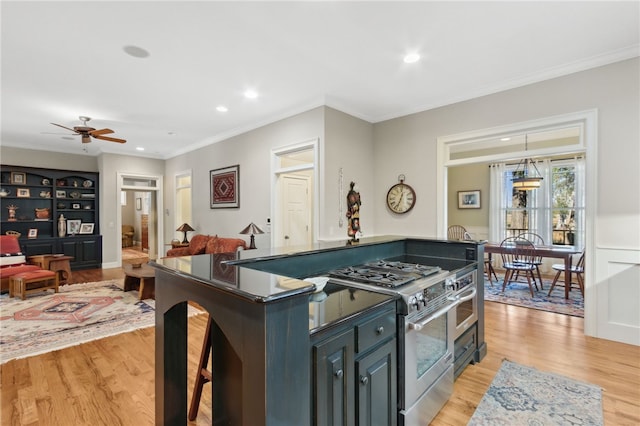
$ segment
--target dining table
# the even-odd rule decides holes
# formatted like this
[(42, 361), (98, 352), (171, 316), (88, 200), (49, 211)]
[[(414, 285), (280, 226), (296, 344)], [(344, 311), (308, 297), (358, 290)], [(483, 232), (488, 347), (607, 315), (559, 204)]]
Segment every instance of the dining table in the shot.
[[(571, 281), (572, 256), (582, 252), (574, 246), (533, 245), (533, 255), (545, 258), (554, 258), (563, 259), (564, 263), (564, 280), (565, 284), (564, 288), (565, 294), (565, 299), (569, 298), (570, 285)], [(515, 250), (515, 245), (502, 245), (499, 243), (493, 243), (489, 242), (484, 245), (484, 251), (489, 255), (489, 261), (492, 261), (492, 254), (505, 254)]]

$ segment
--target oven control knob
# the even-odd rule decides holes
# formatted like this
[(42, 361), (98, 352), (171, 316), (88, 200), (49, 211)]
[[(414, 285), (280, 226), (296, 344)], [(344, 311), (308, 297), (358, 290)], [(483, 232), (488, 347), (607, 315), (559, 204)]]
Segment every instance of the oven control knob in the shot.
[(410, 296), (408, 300), (408, 305), (411, 306), (415, 307), (417, 310), (419, 307), (418, 301), (415, 295), (414, 296)]
[(456, 289), (456, 282), (454, 278), (447, 278), (445, 282), (445, 289), (451, 291), (455, 291)]
[(420, 293), (416, 295), (417, 302), (416, 303), (417, 305), (421, 303), (422, 303), (423, 306), (426, 306), (426, 301), (423, 294), (421, 293)]

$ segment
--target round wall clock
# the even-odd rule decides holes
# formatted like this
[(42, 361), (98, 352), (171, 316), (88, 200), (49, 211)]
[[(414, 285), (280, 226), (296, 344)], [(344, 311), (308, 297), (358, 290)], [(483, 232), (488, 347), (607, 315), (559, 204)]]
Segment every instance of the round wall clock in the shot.
[(414, 190), (411, 186), (404, 183), (404, 175), (400, 175), (399, 180), (400, 182), (392, 186), (387, 193), (386, 201), (387, 205), (392, 212), (399, 214), (403, 214), (408, 212), (414, 207), (416, 200), (416, 194)]

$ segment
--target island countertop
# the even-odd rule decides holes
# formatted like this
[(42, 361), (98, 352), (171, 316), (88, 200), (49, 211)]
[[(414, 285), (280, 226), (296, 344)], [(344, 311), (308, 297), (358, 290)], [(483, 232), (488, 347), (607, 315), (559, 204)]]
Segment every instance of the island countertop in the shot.
[[(166, 272), (188, 278), (250, 300), (256, 303), (267, 303), (302, 294), (313, 294), (315, 285), (302, 279), (323, 274), (334, 268), (354, 265), (368, 261), (397, 256), (407, 252), (407, 244), (413, 241), (437, 243), (439, 247), (443, 247), (444, 240), (425, 240), (400, 236), (381, 236), (362, 238), (357, 242), (347, 241), (328, 241), (291, 248), (268, 248), (253, 250), (242, 250), (232, 253), (165, 258), (150, 262), (149, 265)], [(467, 262), (439, 257), (430, 257), (427, 264), (434, 264), (448, 270), (455, 270), (476, 265), (471, 261)]]

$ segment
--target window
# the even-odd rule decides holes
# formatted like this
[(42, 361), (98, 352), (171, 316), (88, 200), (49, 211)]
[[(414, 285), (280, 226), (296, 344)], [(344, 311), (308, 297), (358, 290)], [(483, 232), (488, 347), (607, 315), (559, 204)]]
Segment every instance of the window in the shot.
[(550, 161), (546, 160), (537, 162), (536, 166), (544, 178), (539, 189), (531, 191), (519, 191), (513, 189), (512, 180), (515, 176), (517, 165), (493, 165), (491, 174), (492, 186), (498, 191), (491, 191), (491, 200), (492, 210), (496, 210), (498, 220), (492, 221), (490, 233), (498, 241), (508, 237), (516, 236), (524, 232), (532, 232), (540, 235), (547, 244), (560, 245), (573, 245), (584, 248), (585, 211), (584, 180), (584, 160), (580, 158)]

